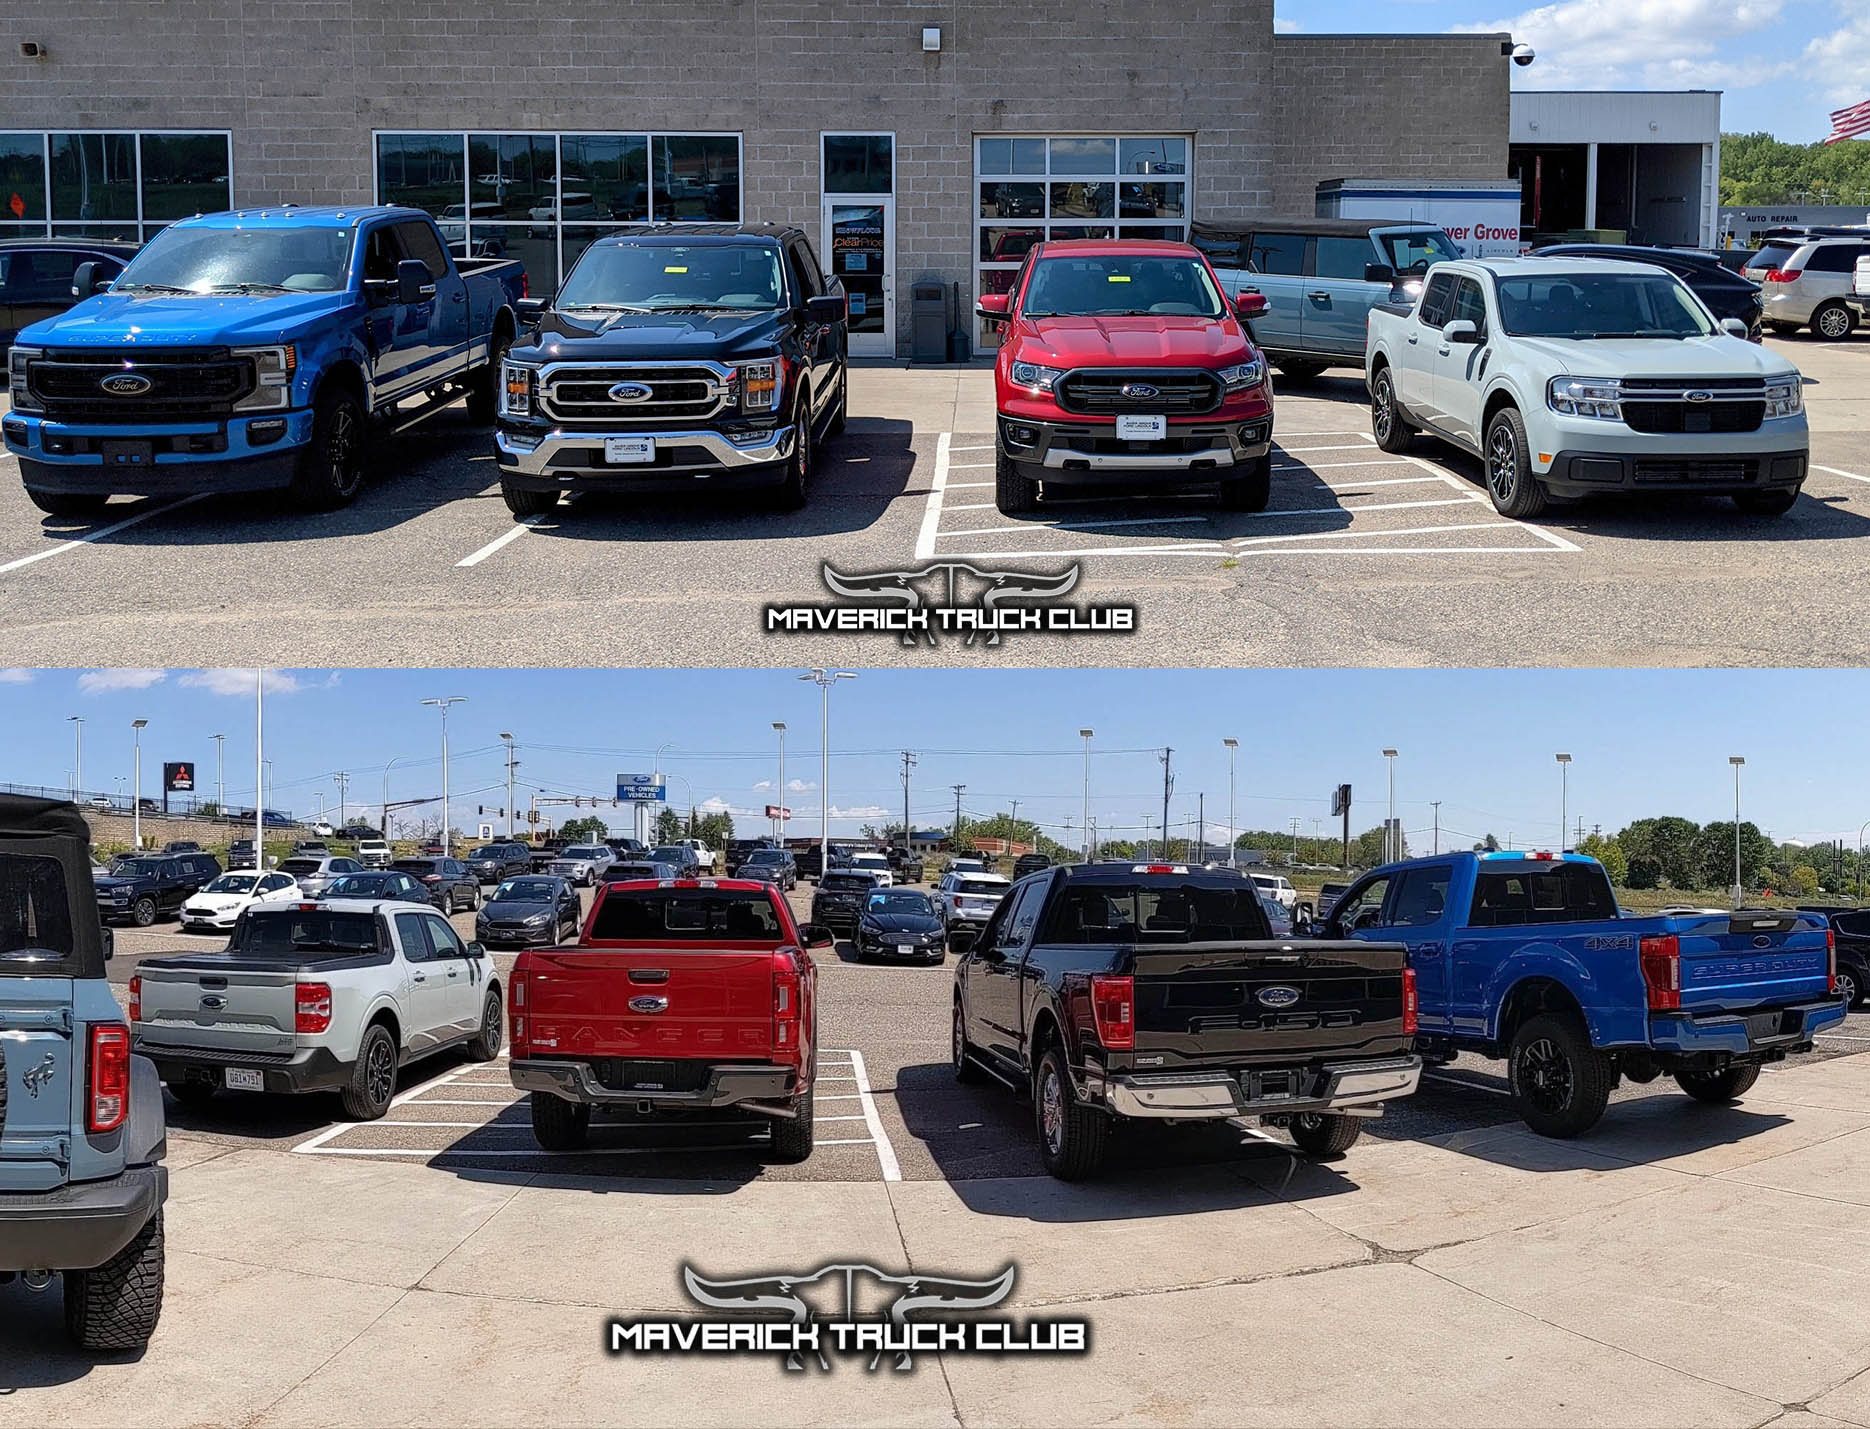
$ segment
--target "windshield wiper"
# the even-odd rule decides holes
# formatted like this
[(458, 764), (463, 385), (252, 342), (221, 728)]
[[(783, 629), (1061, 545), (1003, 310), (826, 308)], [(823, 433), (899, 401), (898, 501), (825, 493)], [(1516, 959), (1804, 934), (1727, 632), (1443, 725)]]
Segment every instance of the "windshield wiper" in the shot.
[(618, 303), (581, 302), (566, 304), (563, 310), (568, 312), (587, 311), (648, 313), (653, 309), (644, 306)]
[(197, 296), (194, 290), (164, 284), (146, 283), (121, 284), (120, 291), (134, 291), (189, 296)]
[(653, 305), (647, 310), (654, 312), (699, 311), (764, 311), (764, 307), (749, 307), (745, 305), (697, 301)]
[(287, 293), (295, 290), (279, 284), (254, 282), (241, 282), (229, 284), (216, 284), (209, 291), (214, 292), (237, 292), (243, 294), (265, 291)]

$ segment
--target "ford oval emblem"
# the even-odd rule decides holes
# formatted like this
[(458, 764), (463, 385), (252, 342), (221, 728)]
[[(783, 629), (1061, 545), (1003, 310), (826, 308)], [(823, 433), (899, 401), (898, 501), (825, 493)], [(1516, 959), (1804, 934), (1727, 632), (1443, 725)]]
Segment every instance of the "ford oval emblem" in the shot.
[(151, 391), (154, 384), (148, 376), (132, 372), (122, 372), (103, 377), (99, 382), (100, 389), (110, 395), (130, 397), (144, 395)]
[(1256, 992), (1256, 999), (1264, 1006), (1275, 1009), (1292, 1008), (1300, 999), (1301, 995), (1298, 989), (1288, 986), (1276, 985), (1262, 988)]
[(665, 996), (644, 996), (632, 997), (628, 1005), (632, 1011), (647, 1014), (656, 1014), (667, 1010), (668, 1000)]
[(1160, 393), (1159, 388), (1146, 383), (1127, 383), (1120, 390), (1123, 397), (1133, 399), (1145, 399), (1158, 397)]
[(1753, 940), (1753, 945), (1757, 948), (1766, 948), (1770, 946), (1772, 941), (1770, 937), (1766, 935), (1756, 935)]
[(1707, 390), (1698, 389), (1686, 391), (1683, 396), (1686, 402), (1699, 404), (1711, 401), (1713, 397), (1713, 393)]
[(634, 382), (621, 382), (609, 387), (607, 397), (613, 402), (623, 404), (633, 404), (648, 401), (653, 395), (652, 389), (646, 384)]
[(202, 996), (200, 1004), (204, 1010), (213, 1011), (225, 1010), (227, 1006), (227, 1000), (224, 996), (216, 995)]

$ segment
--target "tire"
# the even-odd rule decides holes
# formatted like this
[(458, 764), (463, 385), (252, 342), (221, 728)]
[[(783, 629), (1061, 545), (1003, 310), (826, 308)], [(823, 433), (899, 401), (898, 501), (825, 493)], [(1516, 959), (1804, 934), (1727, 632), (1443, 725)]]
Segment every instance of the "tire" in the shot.
[(452, 917), (456, 911), (456, 904), (454, 892), (451, 888), (445, 893), (441, 909), (445, 917)]
[(842, 435), (846, 429), (848, 416), (848, 368), (840, 371), (837, 393), (832, 413), (825, 430), (826, 440), (834, 439)]
[(1275, 359), (1275, 363), (1281, 373), (1295, 381), (1305, 382), (1316, 380), (1326, 369), (1328, 364), (1319, 360), (1296, 359)]
[(1029, 514), (1037, 508), (1039, 495), (1039, 483), (1023, 475), (1018, 463), (996, 446), (995, 505), (1002, 514), (1011, 515)]
[(502, 329), (496, 333), (490, 347), (489, 360), (482, 371), (471, 378), (466, 401), (466, 412), (471, 422), (481, 426), (491, 426), (497, 417), (497, 402), (502, 360), (511, 343), (511, 334)]
[(194, 1080), (174, 1080), (164, 1084), (169, 1093), (185, 1107), (200, 1108), (212, 1102), (218, 1088), (213, 1083)]
[(1678, 1072), (1673, 1076), (1680, 1088), (1696, 1100), (1713, 1104), (1729, 1104), (1743, 1096), (1757, 1081), (1761, 1068), (1756, 1065), (1730, 1066), (1718, 1072)]
[(815, 441), (811, 417), (811, 406), (808, 392), (802, 390), (798, 400), (795, 424), (798, 435), (792, 455), (785, 464), (785, 476), (774, 496), (780, 510), (795, 511), (806, 505), (814, 473)]
[(380, 1119), (387, 1111), (394, 1096), (397, 1070), (397, 1049), (388, 1029), (380, 1022), (366, 1028), (348, 1083), (340, 1092), (344, 1112), (352, 1121), (372, 1121)]
[(1853, 310), (1841, 301), (1832, 300), (1820, 304), (1811, 315), (1810, 328), (1813, 335), (1823, 341), (1840, 341), (1850, 337), (1856, 326), (1856, 316)]
[(157, 904), (153, 898), (146, 896), (139, 898), (133, 903), (130, 914), (130, 920), (136, 927), (150, 927), (156, 922), (158, 914)]
[(1783, 338), (1795, 335), (1798, 330), (1798, 325), (1793, 323), (1777, 322), (1769, 322), (1764, 325), (1772, 334)]
[(1768, 491), (1734, 492), (1732, 499), (1740, 511), (1748, 515), (1767, 516), (1777, 516), (1788, 512), (1797, 502), (1801, 488)]
[(1047, 1171), (1058, 1180), (1075, 1181), (1086, 1179), (1099, 1171), (1106, 1154), (1111, 1123), (1107, 1115), (1077, 1102), (1060, 1048), (1052, 1046), (1044, 1053), (1034, 1077), (1033, 1108), (1041, 1158)]
[(26, 486), (26, 495), (37, 508), (51, 515), (63, 517), (79, 517), (96, 515), (103, 510), (109, 499), (109, 494), (57, 492)]
[(1270, 500), (1271, 456), (1269, 451), (1251, 462), (1246, 468), (1246, 475), (1219, 483), (1219, 499), (1222, 509), (1231, 511), (1256, 512), (1265, 510)]
[(516, 517), (525, 518), (543, 514), (553, 509), (558, 503), (562, 494), (559, 490), (539, 491), (517, 487), (503, 480), (502, 485), (502, 496), (511, 513)]
[(1514, 1034), (1509, 1053), (1509, 1081), (1515, 1107), (1527, 1125), (1541, 1135), (1562, 1139), (1574, 1137), (1593, 1127), (1603, 1114), (1615, 1076), (1612, 1059), (1590, 1046), (1586, 1031), (1576, 1018), (1542, 1013), (1529, 1019)]
[(467, 1045), (467, 1057), (473, 1062), (488, 1062), (496, 1058), (501, 1048), (503, 1033), (503, 1009), (498, 992), (490, 991), (484, 1002), (482, 1019), (479, 1032)]
[(538, 1144), (547, 1151), (563, 1152), (581, 1150), (587, 1144), (591, 1112), (589, 1106), (566, 1101), (549, 1092), (532, 1091), (529, 1098), (532, 1129)]
[(964, 1085), (980, 1084), (986, 1077), (975, 1059), (975, 1049), (965, 1036), (962, 1005), (958, 997), (954, 1000), (951, 1043), (951, 1068), (956, 1081)]
[(363, 485), (367, 422), (361, 402), (354, 393), (337, 387), (321, 393), (315, 405), (312, 439), (300, 454), (290, 488), (291, 499), (304, 510), (325, 511), (342, 508), (354, 500)]
[(1292, 1117), (1288, 1130), (1296, 1146), (1309, 1156), (1328, 1156), (1344, 1153), (1358, 1140), (1362, 1129), (1360, 1119), (1349, 1115), (1325, 1113), (1301, 1113)]
[(1379, 449), (1392, 454), (1405, 454), (1412, 448), (1416, 431), (1404, 415), (1396, 399), (1392, 369), (1385, 365), (1379, 368), (1372, 383), (1371, 397), (1372, 417), (1372, 434)]
[(805, 1161), (812, 1154), (815, 1132), (812, 1089), (808, 1089), (789, 1103), (794, 1115), (789, 1118), (774, 1118), (768, 1159), (780, 1164), (795, 1164)]
[(1865, 985), (1861, 976), (1851, 966), (1839, 965), (1836, 976), (1839, 990), (1848, 1009), (1858, 1004), (1870, 991)]
[(1512, 519), (1532, 519), (1543, 511), (1547, 501), (1546, 491), (1531, 471), (1531, 457), (1523, 420), (1516, 408), (1504, 407), (1489, 422), (1486, 431), (1484, 462), (1489, 495), (1497, 512)]
[(164, 1228), (161, 1208), (116, 1256), (95, 1269), (63, 1272), (66, 1329), (74, 1343), (88, 1351), (114, 1351), (142, 1349), (152, 1337), (160, 1317), (164, 1287)]

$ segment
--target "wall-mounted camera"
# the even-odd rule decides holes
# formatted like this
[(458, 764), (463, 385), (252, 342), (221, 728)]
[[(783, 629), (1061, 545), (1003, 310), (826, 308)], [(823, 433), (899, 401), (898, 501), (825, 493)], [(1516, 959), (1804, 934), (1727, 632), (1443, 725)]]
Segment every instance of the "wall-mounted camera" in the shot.
[(49, 57), (46, 47), (37, 41), (22, 41), (19, 45), (19, 53), (21, 58), (29, 60), (42, 61)]
[(1510, 57), (1514, 65), (1521, 67), (1528, 67), (1536, 60), (1536, 54), (1531, 44), (1519, 43), (1512, 46)]

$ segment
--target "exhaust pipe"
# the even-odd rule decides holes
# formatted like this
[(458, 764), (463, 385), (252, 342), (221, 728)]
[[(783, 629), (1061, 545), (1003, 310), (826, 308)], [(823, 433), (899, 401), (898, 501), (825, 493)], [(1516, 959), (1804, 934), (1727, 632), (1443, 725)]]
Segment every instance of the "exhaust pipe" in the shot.
[(52, 1283), (53, 1277), (53, 1271), (42, 1269), (26, 1270), (22, 1275), (22, 1281), (27, 1289), (35, 1293), (42, 1293), (48, 1289)]

